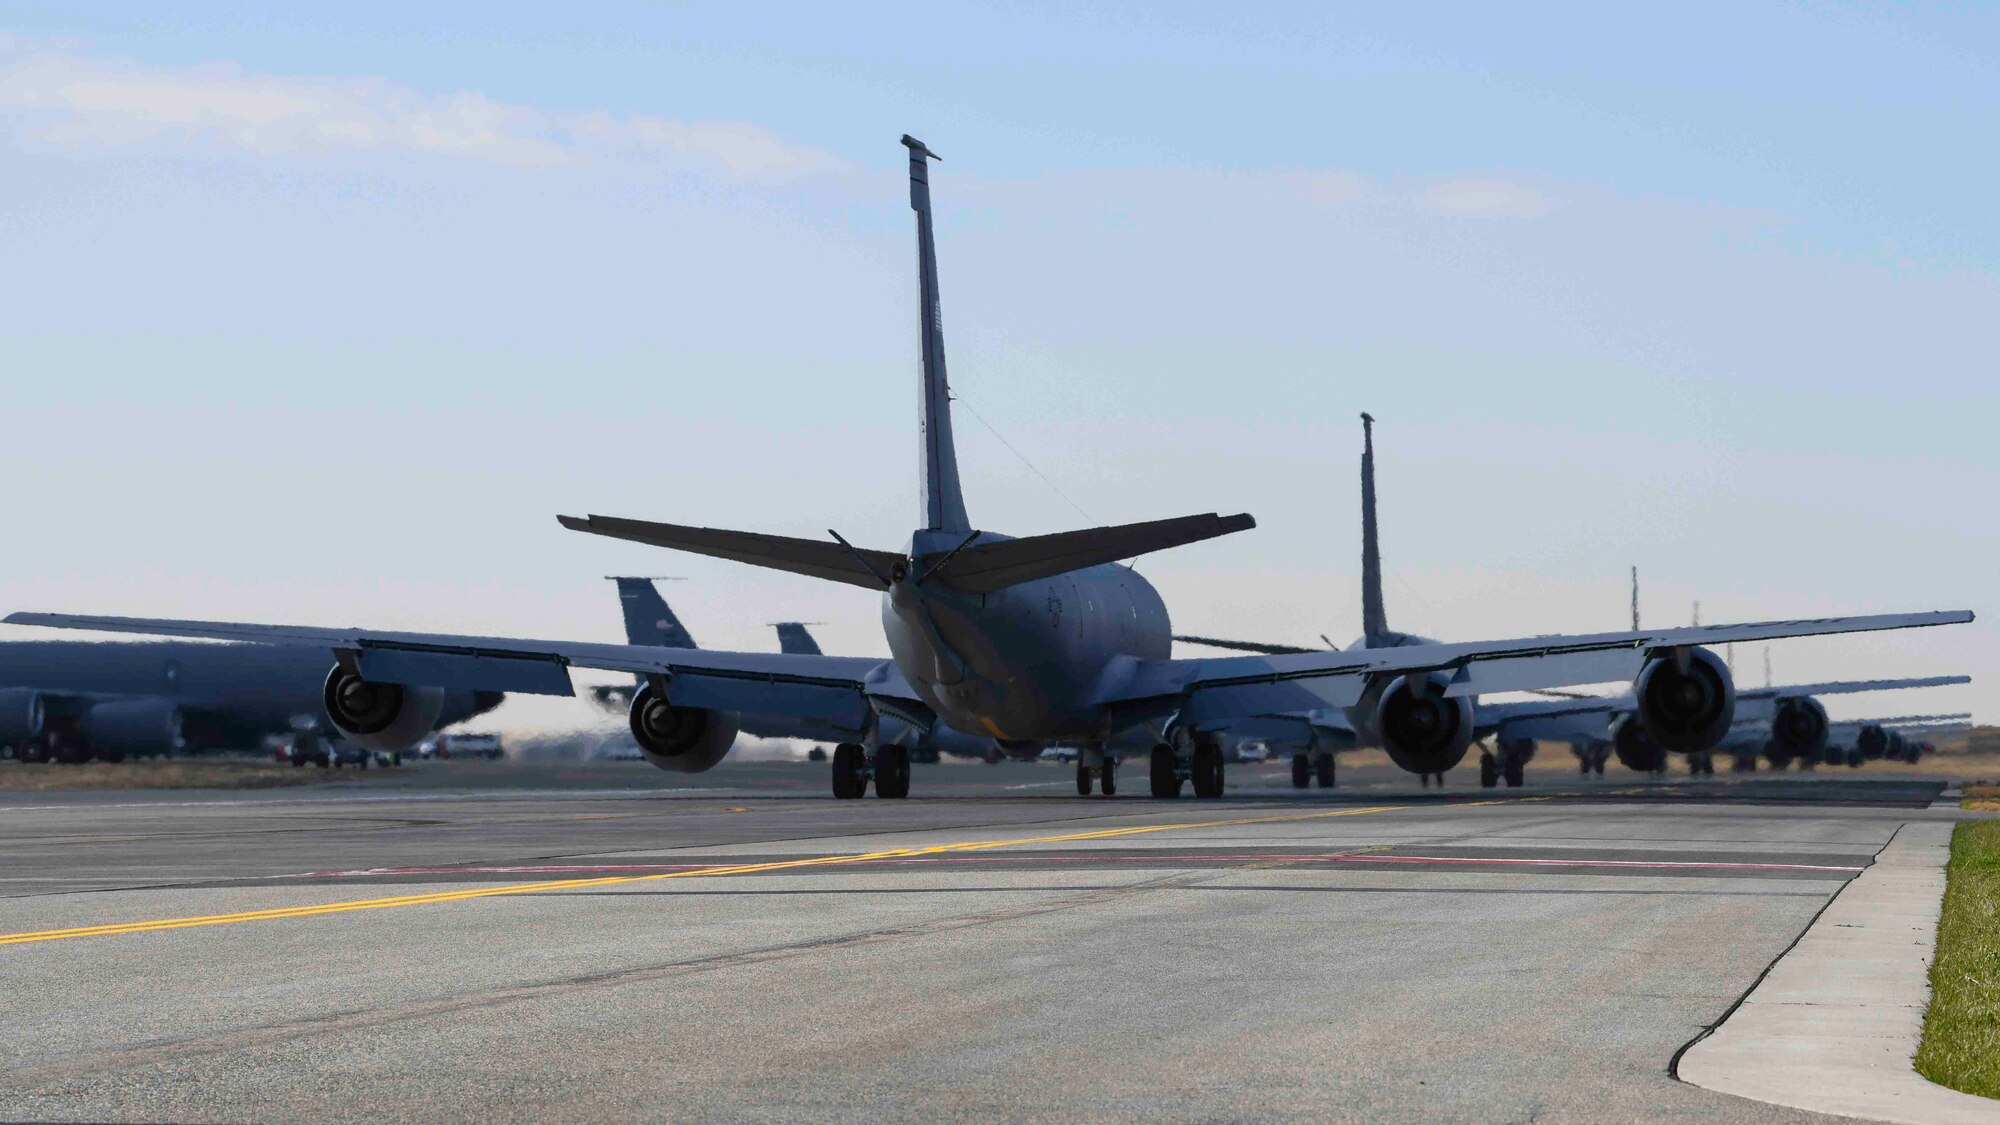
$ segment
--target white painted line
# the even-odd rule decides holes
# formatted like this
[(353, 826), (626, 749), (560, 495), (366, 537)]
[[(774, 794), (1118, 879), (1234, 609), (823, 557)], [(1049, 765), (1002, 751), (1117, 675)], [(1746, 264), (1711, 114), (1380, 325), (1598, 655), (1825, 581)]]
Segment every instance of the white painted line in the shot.
[(1951, 823), (1906, 822), (1872, 866), (1844, 887), (1798, 941), (1718, 1028), (1684, 1052), (1674, 1072), (1682, 1080), (1715, 1091), (1817, 1112), (1919, 1125), (1993, 1125), (2000, 1120), (2000, 1102), (1947, 1089), (1925, 1080), (1911, 1068), (1929, 999), (1928, 974), (1941, 907)]

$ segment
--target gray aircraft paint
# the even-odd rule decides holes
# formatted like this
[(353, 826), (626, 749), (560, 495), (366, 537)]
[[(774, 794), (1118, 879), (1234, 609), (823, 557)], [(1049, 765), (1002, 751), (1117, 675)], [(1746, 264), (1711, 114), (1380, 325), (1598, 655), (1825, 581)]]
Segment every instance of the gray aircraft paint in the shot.
[[(289, 733), (304, 722), (325, 729), (322, 690), (331, 664), (323, 651), (278, 645), (141, 642), (24, 641), (0, 643), (0, 689), (30, 689), (39, 694), (50, 719), (79, 718), (96, 702), (156, 699), (170, 703), (181, 712), (183, 741), (188, 749), (256, 749), (265, 735)], [(440, 727), (492, 710), (502, 699), (496, 692), (447, 691)]]

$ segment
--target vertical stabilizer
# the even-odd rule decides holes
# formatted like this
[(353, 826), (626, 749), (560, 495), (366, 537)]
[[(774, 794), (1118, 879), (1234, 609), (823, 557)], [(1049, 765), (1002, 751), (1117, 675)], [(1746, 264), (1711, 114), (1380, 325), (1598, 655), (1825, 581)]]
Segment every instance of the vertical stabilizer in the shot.
[(900, 140), (908, 147), (911, 205), (917, 216), (920, 287), (920, 340), (922, 351), (922, 502), (926, 529), (963, 532), (970, 530), (960, 487), (950, 417), (949, 392), (941, 324), (941, 312), (928, 177), (929, 161), (937, 157), (921, 142), (905, 134)]
[(628, 644), (675, 648), (696, 649), (698, 645), (662, 598), (654, 584), (655, 579), (644, 577), (608, 576), (616, 583), (621, 601)]
[(1364, 447), (1361, 472), (1362, 500), (1362, 568), (1363, 632), (1365, 645), (1372, 647), (1375, 641), (1389, 635), (1383, 593), (1376, 509), (1376, 496), (1371, 415), (1364, 413), (1360, 416), (1364, 424)]
[(822, 655), (822, 649), (808, 629), (808, 623), (800, 622), (780, 622), (775, 624), (782, 654)]

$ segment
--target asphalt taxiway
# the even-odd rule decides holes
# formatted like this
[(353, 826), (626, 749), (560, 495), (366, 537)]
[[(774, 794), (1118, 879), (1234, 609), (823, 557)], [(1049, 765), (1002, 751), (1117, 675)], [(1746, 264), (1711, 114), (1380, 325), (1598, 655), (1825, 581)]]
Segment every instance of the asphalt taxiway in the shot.
[(1240, 768), (1224, 801), (1075, 798), (1067, 772), (1042, 766), (921, 768), (909, 802), (824, 800), (822, 766), (726, 767), (702, 783), (629, 769), (411, 774), (388, 783), (244, 794), (8, 794), (0, 809), (0, 1118), (35, 1120), (945, 1120), (1832, 1120), (1699, 1089), (1670, 1075), (1675, 1054), (1723, 1015), (1904, 824), (1956, 815), (1928, 807), (1943, 783), (1830, 778), (1446, 792), (1379, 786), (1297, 793), (1275, 769)]

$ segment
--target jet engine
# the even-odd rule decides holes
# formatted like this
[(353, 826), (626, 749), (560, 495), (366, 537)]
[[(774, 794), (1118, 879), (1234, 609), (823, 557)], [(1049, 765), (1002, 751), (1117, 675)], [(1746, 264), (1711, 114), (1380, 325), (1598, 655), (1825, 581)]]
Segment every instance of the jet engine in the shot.
[(33, 739), (42, 733), (45, 715), (41, 696), (30, 688), (0, 689), (0, 745), (18, 744)]
[(1734, 717), (1735, 691), (1726, 663), (1704, 648), (1686, 649), (1685, 658), (1665, 654), (1649, 660), (1634, 683), (1637, 717), (1651, 740), (1667, 751), (1693, 754), (1714, 748), (1728, 732)]
[(1620, 763), (1628, 769), (1641, 773), (1655, 773), (1665, 768), (1664, 751), (1652, 740), (1636, 717), (1627, 715), (1617, 719), (1613, 729), (1613, 749)]
[(1829, 725), (1826, 712), (1815, 699), (1808, 697), (1783, 698), (1778, 702), (1771, 721), (1769, 755), (1772, 762), (1781, 769), (1795, 759), (1817, 762), (1821, 759), (1828, 741)]
[(674, 772), (691, 773), (706, 771), (720, 762), (733, 744), (738, 732), (739, 716), (733, 712), (675, 706), (650, 682), (636, 691), (629, 712), (631, 731), (647, 761), (658, 768)]
[(153, 698), (95, 703), (85, 712), (79, 725), (83, 738), (100, 760), (115, 762), (130, 756), (161, 755), (181, 748), (181, 716), (177, 707), (169, 700)]
[(1445, 697), (1446, 678), (1434, 673), (1413, 677), (1398, 677), (1383, 691), (1378, 706), (1376, 723), (1382, 746), (1397, 766), (1413, 774), (1449, 771), (1463, 759), (1475, 734), (1472, 701), (1466, 697)]
[(1889, 732), (1880, 725), (1871, 724), (1861, 727), (1857, 734), (1854, 750), (1861, 760), (1870, 761), (1878, 760), (1884, 756), (1889, 747)]
[(445, 693), (442, 688), (368, 681), (336, 665), (326, 677), (323, 694), (326, 713), (336, 731), (347, 741), (365, 750), (396, 754), (407, 751), (435, 729), (443, 709)]

